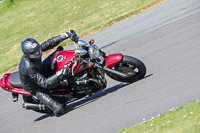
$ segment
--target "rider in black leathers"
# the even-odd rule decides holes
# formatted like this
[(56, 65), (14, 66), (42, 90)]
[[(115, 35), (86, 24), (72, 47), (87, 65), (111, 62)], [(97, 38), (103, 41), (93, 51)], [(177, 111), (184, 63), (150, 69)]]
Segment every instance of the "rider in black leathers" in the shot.
[(44, 69), (43, 71), (41, 68), (47, 68), (47, 66), (42, 66), (43, 64), (41, 60), (42, 54), (42, 52), (51, 49), (56, 46), (64, 40), (69, 38), (73, 41), (77, 41), (77, 36), (73, 30), (70, 30), (70, 31), (54, 37), (44, 42), (40, 45), (39, 44), (35, 39), (29, 38), (28, 38), (21, 43), (21, 47), (24, 54), (20, 62), (19, 67), (19, 73), (21, 82), (23, 86), (23, 89), (29, 92), (33, 95), (37, 97), (43, 104), (52, 110), (56, 116), (62, 113), (63, 111), (63, 105), (57, 102), (50, 94), (48, 89), (50, 89), (56, 87), (64, 76), (68, 74), (69, 74), (70, 69), (69, 68), (65, 68), (56, 72), (57, 73), (53, 75), (48, 77), (44, 77), (47, 76), (43, 74)]

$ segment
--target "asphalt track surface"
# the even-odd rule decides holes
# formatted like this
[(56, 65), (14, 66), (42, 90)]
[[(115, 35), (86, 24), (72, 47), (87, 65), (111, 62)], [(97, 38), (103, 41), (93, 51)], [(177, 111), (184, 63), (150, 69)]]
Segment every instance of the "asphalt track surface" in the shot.
[[(199, 42), (200, 38), (200, 0), (168, 0), (168, 1), (112, 26), (86, 39), (87, 40), (94, 38), (99, 46), (108, 53), (121, 53), (139, 58), (146, 64), (147, 69), (147, 73), (145, 78), (137, 82), (130, 84), (116, 82), (108, 78), (108, 85), (107, 89), (96, 94), (69, 105), (64, 115), (58, 118), (52, 116), (40, 114), (32, 111), (27, 111), (22, 108), (22, 97), (17, 103), (12, 103), (11, 98), (11, 93), (1, 90), (0, 93), (0, 133), (38, 133), (42, 132), (49, 133), (59, 133), (63, 132), (72, 133), (111, 133), (135, 124), (141, 123), (145, 117), (147, 120), (158, 115), (169, 111), (169, 109), (190, 103), (200, 98), (200, 46)], [(66, 48), (70, 49), (71, 47)]]

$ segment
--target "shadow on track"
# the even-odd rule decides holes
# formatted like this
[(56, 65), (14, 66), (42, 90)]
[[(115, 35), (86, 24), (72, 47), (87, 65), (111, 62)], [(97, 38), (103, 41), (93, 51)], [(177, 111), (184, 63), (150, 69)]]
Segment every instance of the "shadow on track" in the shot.
[[(117, 90), (126, 86), (130, 84), (131, 83), (121, 83), (119, 84), (104, 90), (100, 91), (96, 93), (91, 96), (87, 96), (79, 100), (74, 102), (67, 105), (67, 109), (65, 109), (64, 113), (62, 115), (64, 115), (69, 112), (73, 110), (81, 107), (97, 100), (101, 97), (113, 92), (117, 91)], [(54, 115), (52, 114), (47, 114), (43, 115), (35, 120), (34, 121), (36, 122), (52, 116)], [(61, 117), (63, 116), (59, 116)]]
[[(119, 89), (120, 89), (133, 83), (137, 82), (136, 80), (135, 82), (129, 83), (120, 83), (114, 86), (98, 92), (93, 94), (92, 96), (87, 96), (77, 101), (74, 101), (74, 102), (67, 105), (67, 109), (65, 109), (65, 110), (61, 117), (67, 113), (73, 110), (81, 107), (88, 104), (93, 102), (97, 100), (101, 97), (105, 96), (110, 93), (112, 93), (118, 90)], [(43, 115), (35, 120), (34, 121), (36, 122), (44, 119), (50, 117), (55, 116), (52, 114), (46, 114), (44, 115)], [(142, 79), (141, 80), (145, 79), (153, 75), (154, 74), (150, 74), (146, 76)], [(139, 79), (138, 81), (140, 81)]]

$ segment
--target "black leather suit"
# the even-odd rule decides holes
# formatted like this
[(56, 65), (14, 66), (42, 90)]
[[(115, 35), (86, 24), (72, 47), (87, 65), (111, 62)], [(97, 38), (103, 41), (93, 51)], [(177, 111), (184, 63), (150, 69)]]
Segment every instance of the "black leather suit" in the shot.
[[(41, 67), (42, 69), (42, 60), (37, 61), (33, 61), (29, 59), (24, 56), (23, 56), (20, 62), (19, 67), (20, 79), (22, 83), (23, 87), (26, 91), (33, 92), (39, 88), (41, 87), (42, 88), (50, 89), (56, 86), (58, 82), (59, 79), (56, 74), (51, 76), (51, 77), (46, 78), (43, 74), (42, 76), (43, 73)], [(41, 44), (42, 52), (46, 51), (50, 49), (51, 49), (56, 46), (61, 42), (68, 38), (62, 38), (61, 36), (57, 36), (48, 40)], [(46, 67), (48, 66), (43, 66)]]
[[(29, 92), (34, 95), (46, 105), (53, 110), (55, 110), (56, 106), (49, 104), (55, 104), (55, 102), (51, 102), (53, 98), (50, 96), (49, 98), (49, 91), (46, 89), (50, 89), (58, 85), (58, 83), (60, 79), (60, 77), (55, 74), (49, 77), (46, 77), (43, 75), (42, 66), (43, 65), (41, 60), (34, 61), (29, 59), (24, 56), (23, 56), (19, 65), (19, 74), (21, 82), (23, 86), (23, 89)], [(66, 39), (68, 38), (66, 37), (61, 37), (61, 35), (59, 35), (48, 40), (41, 44), (42, 52), (51, 49), (56, 46), (61, 42)], [(44, 68), (48, 66), (43, 66)]]

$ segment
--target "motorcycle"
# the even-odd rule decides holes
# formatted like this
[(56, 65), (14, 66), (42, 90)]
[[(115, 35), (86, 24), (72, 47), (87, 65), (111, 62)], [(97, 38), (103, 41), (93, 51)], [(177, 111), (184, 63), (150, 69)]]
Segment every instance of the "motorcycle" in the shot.
[[(141, 79), (145, 76), (146, 72), (146, 68), (143, 62), (136, 58), (119, 53), (115, 54), (107, 54), (100, 49), (94, 43), (93, 39), (88, 43), (83, 40), (79, 40), (75, 44), (76, 47), (75, 50), (69, 50), (59, 51), (53, 54), (52, 58), (49, 61), (50, 66), (49, 74), (53, 74), (57, 71), (67, 67), (71, 68), (70, 69), (70, 74), (64, 77), (60, 86), (50, 90), (51, 95), (57, 99), (61, 104), (66, 105), (80, 99), (86, 96), (91, 95), (106, 88), (107, 82), (105, 75), (106, 74), (111, 78), (120, 82), (133, 82)], [(26, 110), (31, 110), (42, 113), (51, 113), (51, 111), (47, 109), (43, 103), (30, 93), (24, 90), (21, 84), (18, 71), (11, 73), (6, 73), (0, 81), (0, 85), (3, 89), (12, 93), (13, 98), (13, 102), (17, 102), (19, 94), (23, 96), (24, 103), (22, 104), (23, 108), (28, 109)]]

